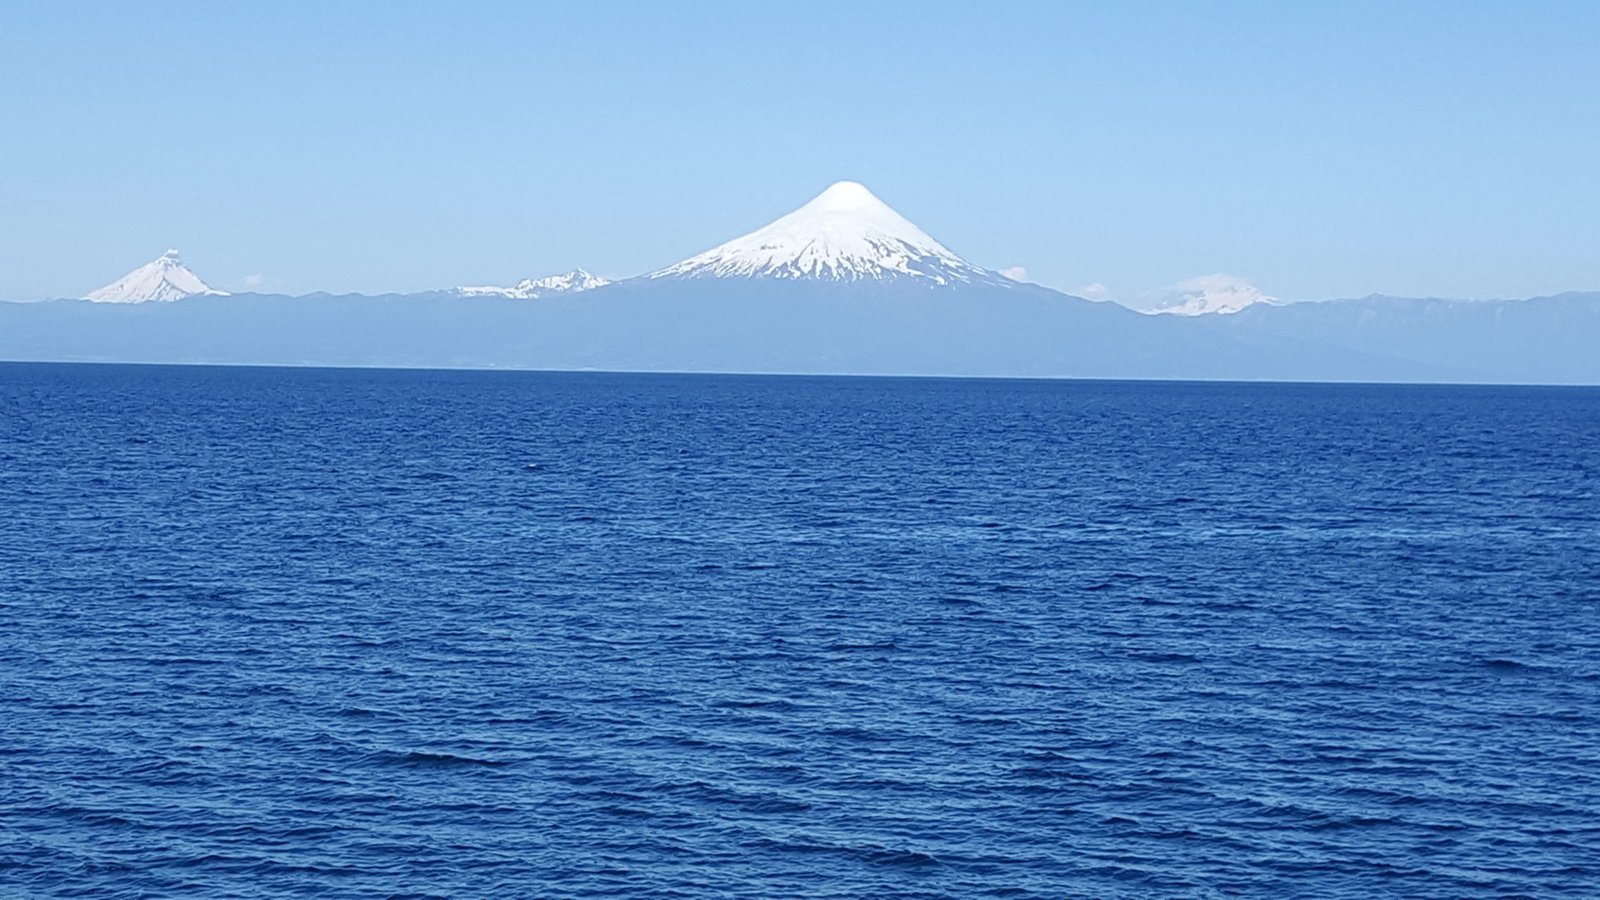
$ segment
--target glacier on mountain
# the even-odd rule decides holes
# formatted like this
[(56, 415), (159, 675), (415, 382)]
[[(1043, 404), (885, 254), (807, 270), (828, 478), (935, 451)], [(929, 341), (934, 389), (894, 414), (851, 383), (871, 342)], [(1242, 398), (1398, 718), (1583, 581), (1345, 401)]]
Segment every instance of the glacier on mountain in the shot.
[(1190, 316), (1217, 314), (1232, 314), (1257, 304), (1277, 305), (1279, 300), (1262, 292), (1252, 283), (1236, 276), (1219, 273), (1186, 279), (1168, 287), (1141, 295), (1137, 309), (1145, 313)]
[(851, 282), (905, 280), (939, 286), (966, 284), (1013, 285), (1017, 283), (1000, 274), (969, 263), (911, 223), (857, 182), (836, 182), (804, 206), (755, 231), (643, 277), (651, 279), (749, 278)]
[(154, 261), (135, 269), (116, 281), (86, 295), (83, 299), (95, 302), (109, 303), (170, 302), (197, 295), (227, 296), (227, 292), (213, 288), (182, 264), (178, 251), (170, 248)]
[(465, 286), (454, 289), (460, 296), (495, 296), (513, 299), (537, 299), (544, 296), (579, 293), (608, 285), (611, 281), (578, 268), (565, 273), (534, 279), (524, 279), (511, 287), (485, 286)]

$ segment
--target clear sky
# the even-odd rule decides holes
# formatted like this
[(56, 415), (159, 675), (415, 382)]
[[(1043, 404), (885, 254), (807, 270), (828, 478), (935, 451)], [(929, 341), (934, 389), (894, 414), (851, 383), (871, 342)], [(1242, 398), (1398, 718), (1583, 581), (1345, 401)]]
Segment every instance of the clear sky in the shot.
[(175, 246), (201, 275), (223, 289), (385, 291), (513, 281), (578, 266), (615, 278), (657, 268), (768, 222), (839, 179), (857, 179), (954, 250), (981, 266), (1025, 267), (1031, 279), (1064, 289), (1097, 282), (1123, 298), (1212, 271), (1236, 274), (1287, 300), (1365, 295), (1518, 296), (1600, 288), (1600, 3), (889, 3), (885, 2), (731, 3), (71, 2), (0, 0), (0, 299), (80, 295)]

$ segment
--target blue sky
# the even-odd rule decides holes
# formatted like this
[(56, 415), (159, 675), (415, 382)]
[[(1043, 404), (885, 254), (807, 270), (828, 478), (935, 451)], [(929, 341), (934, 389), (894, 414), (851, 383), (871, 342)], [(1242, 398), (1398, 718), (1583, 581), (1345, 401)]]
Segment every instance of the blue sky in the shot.
[(80, 295), (175, 245), (201, 275), (224, 289), (383, 291), (511, 281), (577, 266), (620, 277), (659, 267), (766, 223), (840, 178), (859, 180), (947, 245), (981, 266), (1024, 266), (1032, 279), (1064, 289), (1097, 282), (1124, 298), (1196, 275), (1229, 271), (1289, 300), (1368, 294), (1520, 296), (1600, 287), (1600, 3), (1169, 3), (1118, 4), (750, 3), (53, 3), (11, 1), (0, 7), (0, 299)]

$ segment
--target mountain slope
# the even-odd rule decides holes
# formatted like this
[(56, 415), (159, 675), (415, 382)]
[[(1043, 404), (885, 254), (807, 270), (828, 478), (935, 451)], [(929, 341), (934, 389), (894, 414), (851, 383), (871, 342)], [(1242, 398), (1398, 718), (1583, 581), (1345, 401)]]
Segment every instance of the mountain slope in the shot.
[[(1569, 384), (1600, 383), (1600, 356), (1593, 349), (1600, 341), (1600, 293), (1566, 293), (1523, 300), (1462, 300), (1373, 296), (1363, 298), (1253, 306), (1234, 315), (1199, 317), (1224, 334), (1256, 346), (1315, 346), (1354, 349), (1379, 359), (1405, 360), (1441, 380), (1456, 381)], [(1360, 377), (1381, 380), (1394, 378), (1385, 366), (1374, 366), (1373, 374)]]
[(130, 272), (116, 281), (86, 295), (83, 299), (104, 303), (168, 302), (199, 295), (227, 296), (226, 292), (213, 288), (182, 264), (178, 251), (170, 248), (155, 260)]
[(838, 181), (802, 207), (757, 230), (643, 277), (653, 280), (672, 279), (738, 278), (848, 282), (910, 281), (936, 286), (1013, 283), (998, 274), (967, 262), (878, 199), (862, 184)]
[(464, 286), (454, 290), (462, 296), (494, 296), (515, 299), (536, 299), (547, 296), (582, 292), (611, 284), (610, 280), (597, 276), (579, 268), (565, 273), (534, 279), (524, 279), (511, 287), (483, 286)]
[(665, 281), (635, 280), (531, 303), (447, 293), (379, 296), (197, 296), (180, 303), (0, 302), (0, 359), (22, 360), (565, 369), (1343, 381), (1445, 381), (1600, 384), (1600, 294), (1558, 296), (1524, 301), (1338, 301), (1253, 307), (1231, 316), (1152, 316), (1037, 289), (930, 290), (923, 286), (725, 278)]
[(1247, 280), (1230, 275), (1219, 273), (1191, 278), (1162, 289), (1144, 294), (1135, 308), (1148, 313), (1187, 316), (1212, 315), (1231, 315), (1258, 304), (1275, 305), (1279, 303), (1278, 299), (1265, 294)]

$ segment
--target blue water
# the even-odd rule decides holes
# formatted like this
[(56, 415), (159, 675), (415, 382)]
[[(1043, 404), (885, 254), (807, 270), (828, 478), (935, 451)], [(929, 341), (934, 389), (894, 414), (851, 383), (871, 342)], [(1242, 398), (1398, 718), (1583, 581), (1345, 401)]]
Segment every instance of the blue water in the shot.
[(1600, 897), (1600, 391), (1584, 389), (1051, 382), (0, 365), (0, 895), (9, 896), (1257, 896)]

